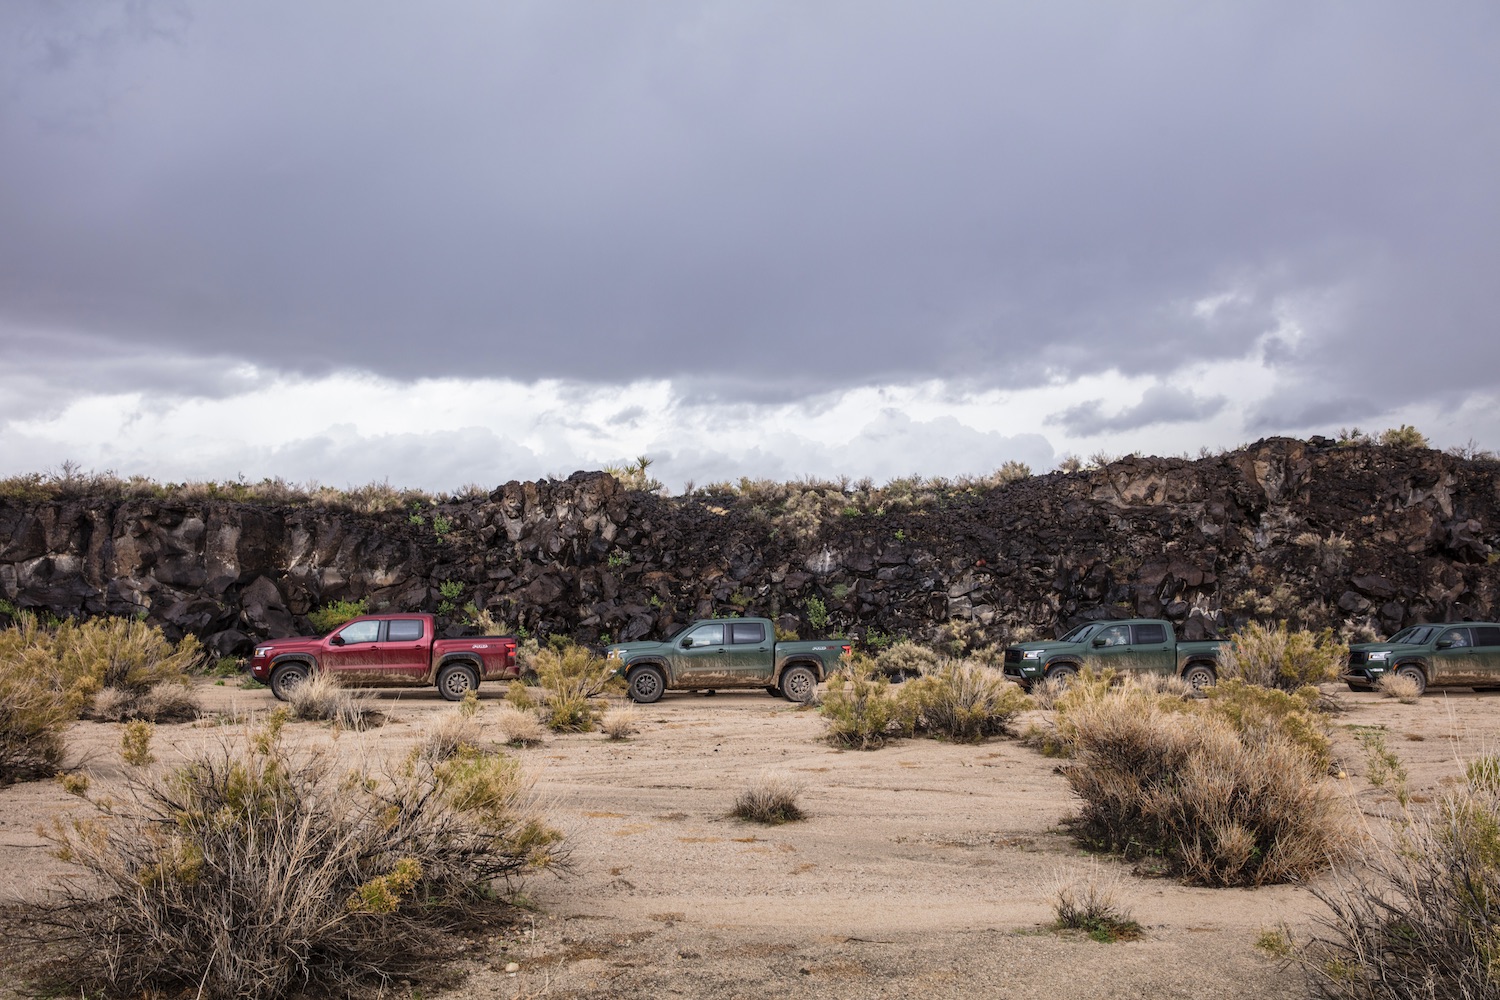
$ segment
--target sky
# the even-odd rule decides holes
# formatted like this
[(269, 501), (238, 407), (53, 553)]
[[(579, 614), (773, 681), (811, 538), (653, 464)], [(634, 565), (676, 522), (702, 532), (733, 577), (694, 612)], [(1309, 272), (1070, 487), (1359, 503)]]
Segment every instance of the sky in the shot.
[(1488, 0), (1025, 2), (478, 0), (8, 0), (0, 6), (0, 476), (75, 466), (172, 481), (246, 478), (446, 490), (595, 469), (646, 455), (670, 489), (731, 479), (982, 475), (1012, 460), (1046, 472), (1068, 455), (1196, 454), (1262, 438), (1415, 425), (1437, 446), (1500, 447), (1500, 8)]

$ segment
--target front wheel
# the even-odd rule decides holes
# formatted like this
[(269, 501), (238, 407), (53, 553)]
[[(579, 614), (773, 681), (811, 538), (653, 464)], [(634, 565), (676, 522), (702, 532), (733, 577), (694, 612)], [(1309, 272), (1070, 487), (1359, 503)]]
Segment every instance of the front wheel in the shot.
[(1405, 664), (1397, 668), (1395, 672), (1397, 676), (1406, 677), (1416, 685), (1416, 692), (1418, 696), (1424, 695), (1427, 684), (1425, 675), (1420, 667), (1414, 664)]
[(817, 686), (817, 679), (812, 670), (804, 666), (796, 666), (784, 671), (781, 680), (781, 691), (788, 700), (801, 705), (811, 701)]
[(447, 701), (460, 701), (468, 691), (478, 689), (479, 679), (470, 666), (459, 664), (442, 667), (437, 676), (436, 685), (441, 696)]
[(1183, 676), (1184, 681), (1195, 691), (1201, 691), (1216, 684), (1216, 673), (1213, 668), (1205, 664), (1195, 664), (1188, 667)]
[(309, 668), (304, 663), (292, 663), (283, 665), (274, 669), (270, 679), (270, 688), (274, 697), (282, 701), (287, 701), (292, 689), (309, 679)]
[(1077, 667), (1071, 664), (1061, 664), (1052, 667), (1045, 672), (1045, 679), (1056, 683), (1060, 688), (1069, 684), (1077, 677), (1079, 672)]
[(644, 666), (631, 671), (627, 678), (627, 689), (630, 697), (635, 703), (646, 704), (653, 703), (660, 699), (665, 689), (665, 677), (659, 668), (652, 666)]

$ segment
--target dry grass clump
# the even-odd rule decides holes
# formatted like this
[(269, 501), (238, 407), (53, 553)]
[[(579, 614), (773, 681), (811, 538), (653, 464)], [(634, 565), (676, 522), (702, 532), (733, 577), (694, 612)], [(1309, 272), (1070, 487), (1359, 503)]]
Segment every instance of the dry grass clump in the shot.
[(1036, 708), (1047, 710), (1054, 710), (1069, 687), (1067, 681), (1059, 678), (1049, 678), (1033, 684), (1029, 693)]
[(736, 818), (769, 825), (779, 825), (804, 819), (806, 815), (796, 802), (803, 789), (802, 785), (779, 775), (764, 771), (742, 792), (736, 801), (731, 814)]
[(130, 771), (123, 792), (95, 816), (57, 824), (51, 834), (57, 856), (79, 870), (44, 917), (60, 938), (81, 944), (55, 972), (69, 991), (118, 995), (188, 995), (216, 1000), (344, 992), (360, 981), (389, 977), (426, 958), (444, 956), (436, 930), (468, 914), (487, 893), (523, 874), (558, 864), (560, 835), (546, 825), (514, 760), (463, 754), (440, 763), (415, 752), (395, 774), (341, 773), (329, 757), (291, 752), (280, 740), (281, 711), (265, 727), (195, 757), (170, 772)]
[(1317, 633), (1304, 630), (1290, 631), (1285, 620), (1275, 628), (1268, 628), (1252, 621), (1231, 637), (1231, 641), (1220, 649), (1219, 680), (1236, 679), (1265, 687), (1292, 690), (1334, 680), (1347, 659), (1348, 649), (1329, 628)]
[(374, 708), (369, 694), (342, 687), (335, 676), (326, 672), (317, 672), (288, 691), (287, 706), (292, 717), (303, 721), (328, 721), (343, 729), (362, 730), (379, 726), (384, 719)]
[(198, 717), (200, 705), (190, 686), (173, 681), (154, 685), (142, 691), (113, 687), (103, 688), (94, 695), (90, 703), (89, 716), (100, 721), (115, 722), (138, 720), (154, 723), (169, 723), (190, 721)]
[(612, 707), (604, 716), (600, 724), (601, 730), (609, 740), (622, 741), (638, 733), (639, 714), (632, 706)]
[(534, 666), (538, 681), (546, 692), (541, 710), (544, 724), (554, 732), (591, 732), (605, 708), (597, 699), (616, 682), (613, 664), (583, 646), (569, 645), (561, 649), (548, 648), (540, 650), (535, 657)]
[(484, 741), (484, 732), (477, 719), (477, 699), (470, 701), (469, 696), (476, 693), (471, 690), (454, 710), (442, 713), (438, 720), (428, 728), (420, 745), (423, 754), (437, 761), (444, 761), (463, 754), (478, 752)]
[(1084, 804), (1073, 826), (1083, 844), (1150, 861), (1194, 884), (1224, 886), (1269, 884), (1303, 878), (1339, 859), (1348, 849), (1349, 816), (1325, 778), (1326, 766), (1296, 738), (1264, 724), (1248, 709), (1242, 728), (1221, 712), (1195, 708), (1189, 703), (1167, 704), (1127, 691), (1072, 706), (1065, 735), (1072, 758), (1063, 773)]
[(518, 747), (528, 747), (540, 745), (544, 741), (547, 730), (534, 711), (522, 711), (508, 705), (501, 709), (498, 726), (505, 735), (507, 744)]
[(17, 664), (0, 659), (6, 665), (0, 672), (0, 786), (49, 776), (57, 772), (65, 753), (64, 730), (74, 716), (63, 694), (38, 681), (31, 672), (16, 669)]
[(1120, 881), (1117, 875), (1104, 877), (1096, 866), (1086, 877), (1074, 879), (1059, 877), (1054, 896), (1055, 929), (1083, 930), (1092, 939), (1106, 943), (1139, 938), (1141, 934), (1141, 926), (1118, 900)]
[(1470, 764), (1470, 782), (1424, 812), (1402, 811), (1395, 841), (1373, 845), (1361, 871), (1312, 888), (1313, 893), (1327, 908), (1318, 933), (1297, 954), (1313, 995), (1331, 1000), (1376, 1000), (1439, 997), (1467, 1000), (1500, 996), (1500, 828), (1500, 793), (1484, 776), (1496, 769)]
[(1387, 673), (1381, 677), (1377, 685), (1378, 690), (1384, 697), (1397, 699), (1401, 704), (1415, 704), (1420, 700), (1422, 693), (1417, 681), (1405, 675), (1393, 673)]

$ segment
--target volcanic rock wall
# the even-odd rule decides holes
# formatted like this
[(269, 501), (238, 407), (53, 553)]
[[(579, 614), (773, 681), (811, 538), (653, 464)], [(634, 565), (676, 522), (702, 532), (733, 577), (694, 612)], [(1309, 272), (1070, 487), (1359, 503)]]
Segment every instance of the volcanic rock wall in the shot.
[(175, 634), (196, 633), (222, 654), (242, 652), (257, 638), (308, 632), (307, 612), (334, 599), (367, 599), (371, 609), (436, 611), (456, 627), (470, 601), (510, 624), (591, 641), (656, 636), (676, 623), (711, 614), (762, 614), (811, 636), (818, 601), (829, 612), (825, 631), (920, 634), (954, 618), (996, 641), (1021, 624), (1045, 632), (1087, 617), (1169, 617), (1192, 639), (1255, 617), (1315, 626), (1360, 623), (1383, 633), (1415, 621), (1497, 618), (1500, 536), (1500, 464), (1423, 450), (1347, 447), (1317, 437), (1308, 442), (1273, 438), (1222, 456), (1198, 460), (1129, 457), (1094, 471), (1034, 477), (1000, 487), (904, 499), (894, 491), (840, 493), (796, 486), (676, 498), (627, 491), (606, 474), (577, 473), (566, 480), (507, 484), (483, 499), (371, 515), (318, 507), (80, 497), (30, 503), (0, 500), (0, 597), (13, 606), (61, 615), (142, 614)]

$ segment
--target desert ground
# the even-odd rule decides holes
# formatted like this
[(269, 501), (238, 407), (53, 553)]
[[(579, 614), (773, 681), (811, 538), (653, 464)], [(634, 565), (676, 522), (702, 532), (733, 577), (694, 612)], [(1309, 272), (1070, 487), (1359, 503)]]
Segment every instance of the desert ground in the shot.
[[(441, 968), (370, 991), (372, 995), (450, 1000), (501, 997), (1177, 997), (1248, 998), (1301, 993), (1300, 974), (1254, 946), (1262, 932), (1284, 925), (1298, 938), (1314, 932), (1320, 906), (1305, 886), (1204, 890), (1137, 873), (1128, 862), (1081, 852), (1061, 826), (1077, 805), (1055, 761), (1011, 738), (971, 746), (908, 739), (868, 753), (825, 744), (818, 714), (759, 693), (673, 694), (639, 710), (637, 735), (618, 743), (597, 734), (552, 735), (541, 746), (516, 750), (571, 846), (569, 873), (528, 879), (512, 921), (455, 938), (453, 960)], [(1333, 718), (1344, 787), (1361, 822), (1378, 835), (1395, 800), (1368, 783), (1358, 727), (1375, 727), (1407, 764), (1416, 801), (1431, 801), (1462, 774), (1461, 760), (1500, 746), (1500, 695), (1432, 693), (1412, 706), (1368, 694), (1341, 694), (1350, 711)], [(51, 780), (0, 788), (0, 895), (7, 904), (41, 895), (68, 868), (50, 855), (37, 828), (84, 805)], [(289, 740), (371, 762), (400, 759), (449, 705), (429, 690), (375, 693), (388, 724), (359, 734), (304, 721), (288, 725)], [(1145, 930), (1137, 941), (1106, 943), (1050, 927), (1058, 883), (1089, 878), (1119, 881), (1118, 898)], [(265, 712), (275, 705), (268, 691), (242, 688), (198, 680), (205, 719), (157, 728), (158, 767), (238, 731), (215, 718)], [(737, 794), (765, 770), (797, 780), (806, 821), (768, 828), (728, 817)], [(120, 725), (84, 721), (71, 729), (71, 757), (85, 761), (97, 790), (120, 777)], [(0, 956), (1, 998), (28, 996), (24, 962), (33, 952), (16, 944), (17, 906), (4, 906), (12, 944)], [(497, 717), (503, 687), (482, 690), (480, 720)], [(1032, 712), (1019, 723), (1045, 723), (1046, 713)]]

